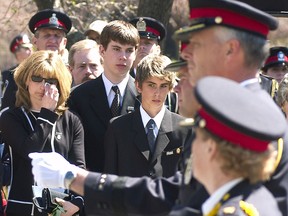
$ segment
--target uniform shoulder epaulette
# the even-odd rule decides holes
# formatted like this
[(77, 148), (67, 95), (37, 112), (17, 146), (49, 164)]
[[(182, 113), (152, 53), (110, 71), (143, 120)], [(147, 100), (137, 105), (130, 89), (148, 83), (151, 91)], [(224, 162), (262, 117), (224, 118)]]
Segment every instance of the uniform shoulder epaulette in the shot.
[(213, 215), (223, 216), (242, 215), (243, 215), (244, 212), (244, 215), (251, 216), (259, 216), (259, 212), (258, 211), (253, 205), (242, 200), (236, 200), (232, 201), (228, 204), (221, 207), (218, 213)]
[(259, 212), (258, 211), (253, 205), (242, 200), (239, 203), (240, 208), (248, 215), (246, 216), (259, 216)]

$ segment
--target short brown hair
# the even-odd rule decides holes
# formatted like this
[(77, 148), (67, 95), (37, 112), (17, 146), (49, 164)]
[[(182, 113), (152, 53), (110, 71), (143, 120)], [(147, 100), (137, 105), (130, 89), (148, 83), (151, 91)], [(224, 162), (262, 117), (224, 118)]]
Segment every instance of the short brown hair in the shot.
[(48, 78), (55, 78), (59, 81), (57, 87), (59, 91), (59, 98), (58, 103), (55, 111), (59, 114), (63, 113), (67, 108), (65, 105), (70, 93), (72, 80), (72, 76), (62, 60), (60, 55), (53, 51), (37, 51), (30, 56), (21, 63), (16, 69), (14, 74), (14, 78), (18, 88), (16, 95), (16, 107), (22, 106), (28, 110), (31, 108), (31, 103), (29, 95), (27, 84), (26, 84), (29, 79), (31, 80), (31, 75), (42, 76)]
[(151, 77), (157, 77), (161, 79), (164, 79), (169, 82), (169, 88), (170, 90), (173, 88), (175, 81), (175, 77), (176, 79), (175, 73), (164, 69), (170, 63), (166, 61), (168, 57), (167, 57), (163, 55), (158, 55), (150, 54), (143, 58), (139, 63), (136, 70), (137, 71), (136, 75), (135, 80), (139, 85), (141, 87), (144, 81)]
[(120, 43), (121, 44), (127, 44), (135, 46), (137, 48), (139, 44), (140, 38), (138, 31), (133, 25), (127, 22), (120, 20), (116, 20), (109, 22), (104, 28), (100, 36), (100, 43), (104, 48), (106, 50), (108, 46), (108, 45), (112, 40)]

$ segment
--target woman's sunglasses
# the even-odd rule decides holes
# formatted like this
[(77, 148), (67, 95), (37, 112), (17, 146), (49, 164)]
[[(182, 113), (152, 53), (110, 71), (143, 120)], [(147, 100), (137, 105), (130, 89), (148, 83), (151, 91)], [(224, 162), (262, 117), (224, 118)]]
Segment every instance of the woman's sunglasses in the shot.
[(31, 78), (33, 82), (35, 82), (39, 83), (43, 81), (44, 79), (45, 83), (47, 83), (56, 85), (58, 84), (58, 80), (54, 78), (44, 78), (40, 76), (38, 76), (32, 75)]

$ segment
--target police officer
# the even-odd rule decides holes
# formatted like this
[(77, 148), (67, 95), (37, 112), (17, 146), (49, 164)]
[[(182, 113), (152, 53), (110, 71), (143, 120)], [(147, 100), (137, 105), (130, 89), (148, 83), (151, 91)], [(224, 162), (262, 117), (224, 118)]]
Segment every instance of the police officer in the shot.
[(288, 70), (288, 48), (286, 47), (271, 47), (269, 51), (269, 56), (266, 60), (261, 72), (260, 74), (259, 72), (259, 81), (263, 89), (265, 89), (272, 97), (275, 101), (276, 101), (279, 84), (286, 74), (287, 74)]
[(16, 59), (18, 63), (20, 63), (29, 56), (30, 56), (33, 50), (32, 49), (32, 45), (29, 38), (27, 34), (20, 34), (13, 38), (13, 39), (10, 44), (10, 52), (14, 54)]
[[(194, 124), (196, 135), (192, 145), (192, 168), (194, 177), (204, 185), (210, 196), (202, 205), (202, 215), (282, 215), (278, 208), (276, 200), (270, 192), (260, 183), (269, 179), (274, 170), (274, 166), (276, 159), (275, 150), (270, 142), (272, 140), (276, 140), (283, 135), (286, 127), (285, 123), (281, 118), (282, 129), (280, 134), (278, 126), (274, 127), (276, 122), (270, 123), (274, 117), (276, 112), (270, 112), (271, 104), (266, 102), (263, 108), (262, 97), (255, 98), (255, 93), (247, 89), (243, 88), (235, 82), (227, 79), (212, 76), (201, 79), (197, 84), (195, 91), (195, 95), (201, 106), (195, 118)], [(242, 103), (245, 107), (238, 112), (234, 112), (236, 106), (241, 106)], [(255, 117), (255, 110), (261, 110), (261, 115), (264, 113), (265, 117), (256, 115)], [(217, 88), (217, 95), (215, 96), (211, 91), (211, 85), (212, 89)], [(231, 94), (235, 94), (238, 97), (225, 98)], [(266, 128), (263, 124), (270, 124), (270, 129)], [(247, 100), (256, 102), (247, 104)], [(252, 119), (260, 117), (259, 121)]]
[(161, 52), (160, 44), (159, 43), (165, 38), (166, 34), (166, 29), (163, 24), (159, 21), (153, 18), (149, 17), (138, 17), (131, 20), (130, 19), (130, 23), (134, 25), (137, 29), (139, 33), (140, 37), (140, 42), (137, 53), (136, 58), (133, 64), (133, 66), (130, 72), (130, 75), (134, 78), (135, 78), (136, 70), (138, 64), (143, 58), (149, 54), (153, 53), (154, 54), (160, 54)]
[(65, 14), (59, 11), (52, 9), (46, 9), (36, 13), (36, 14), (32, 16), (29, 22), (29, 30), (35, 35), (32, 39), (33, 43), (37, 50), (50, 50), (58, 52), (59, 55), (61, 55), (64, 62), (68, 64), (68, 52), (65, 47), (66, 47), (67, 40), (66, 36), (72, 27), (72, 23), (70, 18)]
[(33, 52), (32, 45), (29, 38), (27, 34), (20, 34), (13, 38), (13, 39), (10, 44), (10, 52), (13, 53), (16, 59), (18, 64), (9, 69), (2, 72), (2, 86), (1, 105), (1, 109), (3, 109), (9, 107), (14, 107), (15, 101), (15, 94), (17, 90), (17, 86), (16, 85), (13, 77), (14, 69), (25, 59), (30, 56)]
[(288, 48), (286, 47), (282, 47), (278, 46), (276, 47), (271, 47), (270, 49), (270, 53), (268, 57), (265, 62), (264, 66), (262, 68), (263, 74), (273, 78), (276, 79), (277, 82), (280, 83), (284, 76), (284, 75), (288, 73)]

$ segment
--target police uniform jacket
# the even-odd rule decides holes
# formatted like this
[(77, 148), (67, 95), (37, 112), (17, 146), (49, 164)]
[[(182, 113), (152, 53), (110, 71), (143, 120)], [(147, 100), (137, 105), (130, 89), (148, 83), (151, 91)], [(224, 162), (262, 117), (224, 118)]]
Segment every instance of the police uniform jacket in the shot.
[(178, 174), (170, 178), (164, 178), (162, 177), (154, 179), (147, 177), (121, 177), (110, 174), (110, 175), (95, 173), (91, 172), (86, 178), (84, 187), (85, 195), (84, 197), (85, 201), (85, 211), (87, 215), (111, 216), (112, 215), (116, 216), (125, 215), (133, 216), (140, 215), (167, 216), (176, 199), (177, 199), (181, 177)]
[(13, 74), (14, 74), (14, 71), (17, 66), (15, 66), (3, 72), (2, 73), (2, 82), (3, 88), (2, 86), (1, 104), (1, 110), (7, 107), (12, 108), (15, 106), (16, 98), (17, 85), (16, 85)]
[(282, 215), (279, 209), (276, 201), (272, 194), (262, 185), (258, 184), (251, 185), (246, 179), (232, 188), (227, 192), (225, 196), (230, 197), (224, 201), (223, 197), (218, 204), (220, 208), (216, 207), (210, 212), (211, 216), (214, 215), (224, 216), (225, 215), (256, 215), (267, 216), (274, 215), (272, 216)]
[[(48, 109), (42, 108), (36, 121), (31, 113), (25, 112), (23, 108), (13, 108), (3, 112), (0, 119), (0, 127), (5, 143), (9, 145), (10, 149), (12, 169), (11, 184), (8, 198), (7, 213), (18, 215), (30, 215), (33, 210), (32, 199), (33, 195), (32, 190), (32, 186), (34, 183), (32, 172), (31, 160), (28, 156), (29, 153), (34, 152), (51, 152), (52, 150), (51, 144), (52, 130), (54, 124), (56, 123), (54, 141), (55, 151), (62, 155), (71, 163), (85, 169), (84, 147), (83, 145), (84, 133), (82, 125), (78, 117), (74, 114), (67, 110), (64, 114), (58, 117), (58, 115)], [(75, 200), (74, 199), (76, 206), (79, 200)]]
[[(266, 187), (273, 195), (276, 199), (279, 208), (283, 215), (287, 215), (288, 211), (288, 147), (288, 126), (286, 132), (283, 138), (276, 142), (272, 142), (272, 143), (278, 154), (277, 159), (275, 166), (275, 171), (270, 180), (264, 183)], [(199, 210), (200, 208), (201, 201), (205, 201), (205, 196), (209, 197), (208, 196), (207, 192), (203, 186), (199, 182), (193, 178), (191, 180), (189, 183), (184, 183), (185, 175), (188, 165), (188, 156), (186, 153), (186, 158), (183, 158), (184, 163), (183, 176), (181, 187), (179, 187), (179, 196), (173, 209), (170, 215), (179, 215), (179, 211), (186, 211), (190, 208)], [(257, 96), (262, 97), (274, 104), (276, 106), (270, 95), (263, 88), (255, 78), (255, 82), (251, 82), (243, 86), (249, 89), (257, 94)], [(198, 197), (197, 202), (195, 202), (195, 197)], [(188, 151), (186, 148), (184, 151)]]
[(265, 90), (270, 94), (274, 101), (276, 101), (278, 88), (278, 82), (274, 79), (271, 77), (261, 74), (259, 74), (259, 82), (262, 88)]
[[(228, 216), (235, 215), (239, 216), (256, 215), (266, 216), (275, 215), (282, 215), (279, 209), (276, 201), (272, 194), (267, 190), (267, 188), (260, 184), (250, 184), (246, 179), (236, 185), (228, 191), (225, 195), (214, 207), (207, 215), (212, 216)], [(168, 216), (189, 216), (204, 215), (199, 211), (195, 210), (194, 208), (182, 208), (174, 209)], [(197, 202), (197, 198), (195, 197), (195, 198)]]
[[(266, 182), (264, 184), (269, 191), (273, 194), (277, 201), (279, 207), (282, 213), (282, 215), (288, 215), (288, 126), (287, 124), (287, 129), (283, 139), (278, 140), (278, 142), (274, 142), (272, 143), (274, 147), (277, 151), (277, 160), (275, 166), (275, 171), (270, 180)], [(245, 86), (245, 87), (250, 89), (256, 93), (257, 93), (259, 97), (267, 97), (267, 100), (270, 100), (272, 104), (274, 102), (271, 98), (265, 91), (259, 90), (259, 83), (249, 85)], [(277, 106), (276, 104), (275, 102), (275, 106)]]
[[(70, 109), (75, 112), (79, 115), (82, 121), (85, 133), (85, 154), (87, 169), (93, 171), (97, 171), (102, 172), (104, 168), (104, 138), (109, 122), (112, 117), (112, 114), (109, 106), (102, 75), (94, 80), (84, 83), (75, 89), (73, 91), (68, 102)], [(137, 94), (133, 78), (129, 76), (129, 80), (126, 87), (122, 103), (121, 114), (122, 115), (134, 110), (134, 107)]]
[[(277, 159), (275, 166), (275, 171), (270, 180), (264, 183), (266, 187), (273, 195), (276, 199), (279, 208), (283, 215), (288, 215), (288, 125), (287, 129), (283, 139), (278, 140), (278, 142), (272, 142), (272, 143), (278, 154)], [(179, 187), (179, 196), (173, 209), (171, 216), (178, 215), (174, 212), (185, 211), (190, 208), (194, 209), (200, 209), (201, 201), (205, 201), (205, 196), (208, 196), (207, 192), (203, 186), (199, 182), (193, 178), (191, 180), (189, 183), (185, 183), (185, 174), (187, 171), (189, 154), (186, 154), (186, 158), (183, 158), (184, 163), (183, 176), (181, 187)], [(270, 95), (263, 88), (255, 78), (255, 82), (247, 83), (244, 87), (249, 89), (257, 94), (257, 96), (262, 97), (274, 104), (276, 106)], [(184, 149), (184, 151), (188, 151), (190, 149)], [(195, 202), (195, 197), (197, 197), (197, 202)]]
[(105, 167), (104, 172), (123, 176), (130, 176), (134, 177), (149, 176), (153, 178), (162, 176), (165, 177), (172, 177), (177, 169), (177, 165), (183, 148), (184, 142), (188, 132), (189, 128), (179, 128), (179, 122), (184, 119), (184, 118), (177, 114), (173, 113), (166, 109), (155, 144), (155, 152), (150, 152), (146, 133), (141, 119), (140, 109), (138, 109), (133, 112), (115, 119), (108, 128), (104, 145), (105, 147)]

